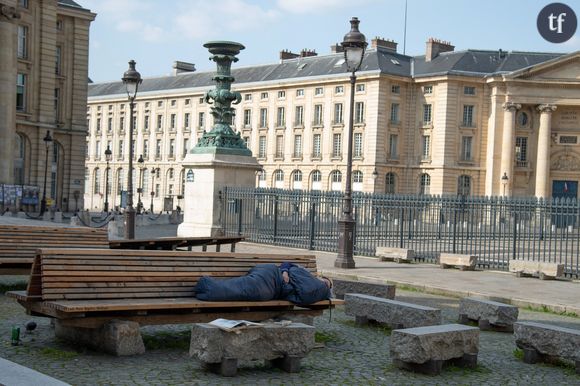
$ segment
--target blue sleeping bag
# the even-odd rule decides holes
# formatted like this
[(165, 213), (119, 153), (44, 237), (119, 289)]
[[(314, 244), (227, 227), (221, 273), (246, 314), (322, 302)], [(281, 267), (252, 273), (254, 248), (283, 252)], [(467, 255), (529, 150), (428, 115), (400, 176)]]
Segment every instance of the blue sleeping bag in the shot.
[(276, 299), (280, 299), (282, 290), (283, 282), (281, 275), (278, 268), (275, 264), (258, 264), (250, 270), (248, 274), (244, 276), (228, 279), (218, 279), (207, 276), (202, 277), (198, 282), (194, 290), (198, 299), (206, 301), (263, 301)]
[(299, 305), (306, 305), (331, 298), (331, 290), (327, 287), (325, 283), (314, 276), (306, 269), (297, 265), (291, 264), (288, 270), (289, 278), (289, 284), (284, 284), (284, 299)]

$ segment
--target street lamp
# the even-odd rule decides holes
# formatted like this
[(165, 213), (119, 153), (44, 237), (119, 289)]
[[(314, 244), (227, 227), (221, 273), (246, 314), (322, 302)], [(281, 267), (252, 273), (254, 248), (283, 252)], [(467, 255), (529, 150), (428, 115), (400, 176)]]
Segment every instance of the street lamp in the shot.
[(45, 146), (46, 150), (45, 167), (44, 183), (43, 190), (43, 195), (41, 201), (40, 211), (40, 215), (42, 216), (46, 210), (46, 191), (47, 181), (48, 163), (49, 149), (50, 145), (53, 140), (50, 134), (50, 132), (48, 129), (46, 135), (43, 139)]
[(503, 195), (505, 198), (506, 194), (506, 187), (508, 183), (509, 179), (506, 172), (503, 173), (505, 174), (501, 177), (501, 181), (503, 186)]
[(143, 205), (141, 200), (141, 196), (143, 189), (143, 172), (144, 162), (143, 155), (140, 155), (138, 161), (140, 173), (139, 176), (139, 186), (137, 190), (138, 194), (138, 200), (137, 213), (140, 213)]
[(367, 44), (364, 34), (360, 32), (358, 27), (360, 22), (355, 16), (350, 20), (351, 30), (345, 35), (342, 44), (347, 70), (351, 73), (350, 80), (351, 89), (350, 100), (350, 110), (348, 132), (348, 147), (346, 173), (346, 185), (343, 200), (343, 208), (341, 217), (338, 222), (338, 230), (339, 234), (338, 245), (338, 254), (334, 264), (335, 267), (344, 268), (355, 268), (355, 262), (353, 256), (353, 244), (355, 221), (352, 216), (352, 200), (351, 185), (352, 163), (352, 151), (354, 100), (356, 77), (355, 73), (361, 66)]
[(109, 175), (110, 169), (109, 164), (112, 158), (112, 152), (109, 146), (107, 146), (107, 148), (104, 153), (105, 155), (106, 162), (105, 189), (105, 195), (104, 212), (108, 214), (109, 208), (108, 196), (109, 188)]
[(153, 198), (154, 200), (155, 192), (155, 181), (156, 173), (160, 172), (159, 171), (159, 168), (153, 168), (152, 171), (152, 189), (150, 194), (151, 196), (150, 208), (150, 212), (153, 213), (154, 209)]
[(134, 123), (133, 116), (135, 103), (134, 103), (138, 90), (138, 88), (142, 81), (140, 73), (135, 68), (136, 61), (132, 60), (129, 63), (129, 69), (124, 74), (122, 80), (126, 87), (130, 109), (129, 120), (130, 118), (129, 139), (129, 154), (128, 177), (128, 182), (127, 207), (124, 213), (125, 215), (125, 239), (135, 239), (135, 210), (133, 206), (133, 183), (132, 179), (133, 175), (133, 137)]

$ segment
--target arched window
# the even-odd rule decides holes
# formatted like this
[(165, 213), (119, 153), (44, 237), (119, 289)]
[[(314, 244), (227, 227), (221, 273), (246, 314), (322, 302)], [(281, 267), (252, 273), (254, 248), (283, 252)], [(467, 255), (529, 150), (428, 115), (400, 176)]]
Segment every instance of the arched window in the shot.
[(124, 188), (124, 172), (122, 168), (118, 168), (120, 169), (117, 169), (117, 184), (116, 182), (117, 190), (116, 188), (117, 195), (120, 195)]
[(280, 169), (276, 169), (278, 170), (274, 171), (274, 187), (277, 188), (283, 188), (284, 186), (284, 172)]
[(24, 135), (16, 133), (16, 151), (14, 161), (14, 184), (21, 185), (25, 184), (26, 178), (26, 166), (27, 150), (28, 140)]
[(352, 179), (353, 183), (352, 188), (353, 191), (362, 191), (363, 189), (363, 173), (359, 170), (357, 170), (353, 172)]
[(100, 170), (99, 168), (95, 168), (94, 172), (93, 185), (94, 189), (93, 190), (93, 194), (99, 194), (100, 192), (100, 181), (101, 177)]
[(420, 187), (419, 194), (423, 195), (430, 194), (430, 175), (426, 173), (422, 173), (420, 177)]
[(322, 188), (322, 175), (320, 171), (318, 170), (314, 170), (311, 175), (311, 189), (314, 190), (321, 190)]
[(460, 175), (458, 179), (458, 186), (457, 193), (458, 195), (467, 196), (471, 194), (471, 177), (467, 175)]
[(148, 169), (143, 169), (142, 176), (142, 190), (143, 194), (149, 192), (149, 188), (150, 172)]
[(385, 179), (385, 193), (388, 194), (395, 194), (396, 190), (396, 177), (395, 173), (390, 172), (386, 174)]
[(295, 189), (302, 189), (302, 182), (303, 176), (302, 171), (298, 170), (294, 170), (292, 173), (292, 188)]
[(330, 173), (331, 189), (331, 190), (336, 191), (340, 191), (342, 188), (342, 174), (339, 170), (335, 170)]
[(262, 169), (260, 173), (258, 173), (258, 187), (262, 188), (266, 188), (267, 186), (267, 175), (266, 171)]

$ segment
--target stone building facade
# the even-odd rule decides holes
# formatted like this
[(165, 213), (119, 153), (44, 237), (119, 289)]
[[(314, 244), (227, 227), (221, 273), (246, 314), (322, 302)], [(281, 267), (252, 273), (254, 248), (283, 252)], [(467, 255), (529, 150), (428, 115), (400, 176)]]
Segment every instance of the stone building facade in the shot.
[[(2, 163), (0, 170), (0, 184), (38, 186), (42, 195), (46, 171), (47, 201), (49, 205), (66, 210), (74, 210), (82, 207), (83, 191), (83, 166), (86, 131), (86, 106), (88, 71), (89, 27), (95, 15), (72, 0), (0, 0), (0, 111), (0, 159)], [(46, 148), (44, 139), (48, 130), (53, 140)]]
[[(580, 52), (562, 54), (473, 50), (456, 51), (450, 43), (434, 39), (427, 40), (425, 56), (408, 56), (397, 53), (396, 42), (375, 38), (369, 46), (359, 72), (355, 92), (353, 151), (353, 190), (405, 194), (441, 194), (551, 196), (555, 182), (567, 187), (580, 180), (580, 77)], [(291, 189), (343, 190), (346, 165), (350, 86), (340, 46), (333, 46), (331, 54), (321, 55), (305, 50), (298, 54), (282, 50), (278, 64), (233, 68), (234, 88), (242, 94), (233, 124), (265, 170), (256, 177), (257, 186)], [(192, 65), (176, 62), (173, 75), (145, 79), (138, 94), (135, 118), (135, 161), (142, 155), (145, 162), (136, 165), (134, 187), (142, 187), (143, 207), (161, 210), (164, 198), (173, 197), (175, 207), (183, 191), (182, 159), (204, 131), (211, 128), (210, 106), (203, 101), (203, 94), (213, 86), (212, 72), (195, 72)], [(128, 104), (121, 81), (89, 85), (87, 155), (85, 175), (87, 208), (100, 209), (103, 205), (104, 187), (108, 179), (110, 207), (120, 205), (120, 193), (126, 185), (128, 144)], [(114, 153), (108, 169), (103, 153), (108, 146)]]

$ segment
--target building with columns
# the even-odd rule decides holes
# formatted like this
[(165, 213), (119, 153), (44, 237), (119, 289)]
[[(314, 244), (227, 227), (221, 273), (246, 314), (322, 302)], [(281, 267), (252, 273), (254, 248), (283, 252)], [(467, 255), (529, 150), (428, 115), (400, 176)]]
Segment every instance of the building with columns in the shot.
[[(580, 52), (566, 54), (472, 50), (456, 51), (450, 43), (434, 39), (427, 40), (425, 55), (409, 56), (397, 53), (397, 43), (377, 37), (370, 44), (357, 77), (354, 110), (349, 109), (349, 80), (340, 46), (333, 45), (329, 54), (319, 55), (306, 49), (297, 54), (282, 50), (279, 63), (253, 66), (234, 66), (232, 73), (236, 80), (232, 87), (242, 95), (232, 127), (239, 132), (264, 169), (256, 178), (256, 186), (292, 189), (344, 190), (347, 150), (347, 124), (350, 114), (354, 115), (353, 157), (353, 190), (403, 194), (506, 195), (547, 197), (564, 190), (570, 195), (580, 178)], [(144, 208), (162, 209), (163, 199), (174, 197), (173, 206), (179, 205), (184, 179), (181, 163), (186, 153), (211, 125), (210, 106), (203, 100), (204, 93), (213, 87), (213, 71), (197, 73), (191, 64), (176, 61), (172, 75), (145, 79), (136, 98), (135, 143), (128, 144), (128, 104), (122, 81), (89, 85), (85, 203), (92, 209), (103, 208), (104, 186), (108, 180), (110, 208), (120, 205), (120, 193), (126, 185), (128, 146), (134, 146), (135, 161), (142, 155), (141, 171), (134, 170), (135, 187), (142, 187)], [(104, 152), (108, 147), (114, 156), (107, 167)]]
[[(49, 205), (66, 210), (74, 210), (82, 207), (84, 150), (86, 131), (86, 100), (87, 94), (89, 26), (95, 15), (72, 0), (0, 0), (0, 162), (0, 186), (37, 186), (42, 194), (46, 174), (46, 195)], [(49, 131), (52, 142), (43, 141)]]

